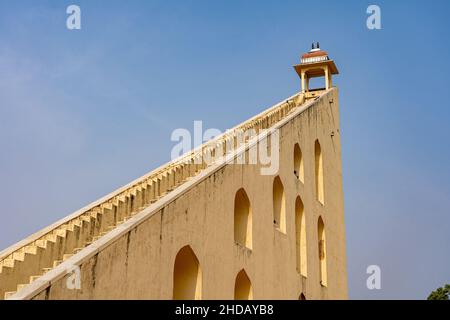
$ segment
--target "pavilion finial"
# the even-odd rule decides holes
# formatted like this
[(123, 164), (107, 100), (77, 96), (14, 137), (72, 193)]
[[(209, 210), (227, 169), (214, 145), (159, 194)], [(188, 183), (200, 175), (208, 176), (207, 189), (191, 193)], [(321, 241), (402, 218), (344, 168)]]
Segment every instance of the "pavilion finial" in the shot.
[(294, 67), (301, 79), (302, 83), (301, 88), (303, 93), (310, 91), (309, 84), (309, 79), (317, 77), (325, 77), (325, 88), (323, 89), (329, 90), (332, 86), (332, 75), (339, 73), (335, 64), (333, 60), (330, 59), (327, 52), (320, 49), (320, 42), (312, 42), (311, 50), (301, 56), (301, 61), (299, 65), (294, 66)]

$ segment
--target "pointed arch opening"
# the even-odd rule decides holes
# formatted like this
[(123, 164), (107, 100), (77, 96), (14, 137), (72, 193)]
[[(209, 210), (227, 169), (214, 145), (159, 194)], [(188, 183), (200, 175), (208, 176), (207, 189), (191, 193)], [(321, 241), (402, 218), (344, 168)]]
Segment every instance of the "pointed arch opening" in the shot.
[(200, 300), (202, 291), (202, 274), (199, 262), (195, 254), (190, 246), (186, 246), (178, 251), (175, 259), (173, 279), (173, 300)]
[(304, 182), (304, 169), (303, 158), (302, 154), (301, 149), (298, 143), (294, 145), (294, 173), (298, 180), (300, 180), (303, 184)]
[(323, 158), (321, 146), (318, 140), (316, 140), (315, 143), (315, 177), (316, 197), (318, 201), (322, 204), (324, 204), (324, 187), (323, 166)]
[(299, 297), (299, 300), (307, 300), (305, 295), (303, 294), (305, 293), (301, 293)]
[(305, 220), (306, 220), (304, 212), (304, 205), (299, 195), (296, 200), (295, 207), (295, 216), (296, 238), (296, 267), (298, 273), (305, 277), (307, 276), (307, 259), (306, 228), (306, 224)]
[(323, 286), (327, 286), (327, 252), (326, 241), (325, 228), (324, 223), (322, 217), (319, 217), (318, 224), (318, 251), (319, 257), (320, 279), (320, 284)]
[(274, 178), (273, 187), (273, 218), (275, 227), (284, 233), (286, 230), (286, 203), (285, 196), (284, 187), (279, 176)]
[(236, 277), (235, 284), (235, 294), (234, 296), (235, 300), (252, 300), (253, 298), (253, 291), (250, 279), (244, 269), (242, 269), (238, 274)]
[(252, 250), (252, 212), (250, 202), (245, 190), (242, 188), (236, 192), (234, 206), (234, 238), (235, 242), (248, 248)]

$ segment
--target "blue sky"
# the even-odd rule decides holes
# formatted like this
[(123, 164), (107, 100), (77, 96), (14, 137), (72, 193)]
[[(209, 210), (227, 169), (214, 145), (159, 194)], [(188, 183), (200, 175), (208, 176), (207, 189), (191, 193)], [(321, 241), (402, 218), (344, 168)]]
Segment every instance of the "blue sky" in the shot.
[[(450, 132), (449, 71), (450, 2), (446, 1), (207, 1), (34, 1), (0, 1), (0, 202), (0, 248), (4, 248), (167, 161), (174, 143), (169, 140), (175, 128), (192, 128), (194, 120), (203, 120), (205, 127), (227, 129), (299, 90), (299, 80), (292, 67), (313, 41), (319, 41), (335, 60), (342, 74), (335, 78), (340, 94), (349, 289), (351, 298), (372, 299), (425, 298), (431, 290), (450, 281), (450, 169)], [(82, 31), (66, 30), (66, 7), (71, 4), (80, 5), (82, 12)], [(366, 9), (369, 4), (379, 4), (382, 15), (382, 31), (366, 29)], [(366, 266), (378, 264), (382, 271), (382, 289), (370, 291), (366, 288)]]

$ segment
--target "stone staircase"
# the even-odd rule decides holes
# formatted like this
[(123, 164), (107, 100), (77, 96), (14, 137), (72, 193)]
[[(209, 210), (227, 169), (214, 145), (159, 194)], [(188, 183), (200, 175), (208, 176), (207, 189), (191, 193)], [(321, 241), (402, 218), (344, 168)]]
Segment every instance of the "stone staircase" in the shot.
[(95, 207), (71, 221), (60, 226), (41, 238), (28, 245), (21, 248), (0, 262), (0, 293), (7, 299), (21, 289), (55, 267), (121, 224), (144, 208), (157, 200), (197, 173), (202, 169), (201, 165), (190, 165), (186, 164), (159, 176), (155, 179), (149, 179), (119, 195), (107, 202)]
[(303, 95), (295, 95), (285, 102), (280, 103), (261, 114), (253, 118), (163, 167), (152, 172), (114, 193), (105, 201), (90, 206), (80, 214), (65, 221), (57, 226), (47, 233), (30, 239), (29, 243), (17, 248), (4, 250), (0, 256), (0, 298), (8, 299), (20, 290), (103, 236), (145, 208), (158, 200), (200, 172), (208, 166), (202, 159), (207, 154), (211, 155), (217, 150), (223, 150), (223, 155), (227, 154), (226, 143), (236, 140), (237, 130), (253, 130), (257, 133), (272, 126), (305, 101)]

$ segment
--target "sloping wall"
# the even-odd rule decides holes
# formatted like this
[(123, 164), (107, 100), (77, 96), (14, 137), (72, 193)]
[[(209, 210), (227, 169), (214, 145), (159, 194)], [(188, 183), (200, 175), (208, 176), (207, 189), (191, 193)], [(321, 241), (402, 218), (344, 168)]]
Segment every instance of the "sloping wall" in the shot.
[[(318, 99), (308, 101), (289, 112), (271, 127), (280, 130), (280, 167), (277, 175), (260, 175), (260, 165), (219, 164), (206, 168), (155, 202), (39, 278), (12, 297), (18, 299), (172, 299), (174, 294), (174, 269), (177, 253), (188, 245), (198, 261), (201, 299), (234, 299), (237, 274), (244, 270), (250, 280), (253, 299), (298, 299), (302, 293), (308, 299), (347, 299), (347, 282), (339, 120), (337, 88), (324, 92)], [(243, 188), (250, 202), (252, 217), (252, 250), (234, 242), (234, 202), (237, 191)], [(296, 256), (295, 203), (299, 195), (303, 203), (306, 228), (307, 277), (298, 274)], [(285, 231), (278, 229), (273, 220), (273, 181), (278, 176), (283, 185), (285, 194)], [(326, 286), (320, 284), (318, 222), (320, 216), (323, 220), (326, 236), (326, 259), (327, 277)], [(315, 140), (320, 142), (323, 162), (324, 205), (317, 198), (315, 184)], [(76, 265), (81, 267), (81, 289), (67, 289), (67, 271)], [(300, 181), (294, 173), (294, 147), (297, 143), (301, 147), (304, 167), (304, 182)]]

